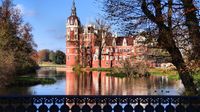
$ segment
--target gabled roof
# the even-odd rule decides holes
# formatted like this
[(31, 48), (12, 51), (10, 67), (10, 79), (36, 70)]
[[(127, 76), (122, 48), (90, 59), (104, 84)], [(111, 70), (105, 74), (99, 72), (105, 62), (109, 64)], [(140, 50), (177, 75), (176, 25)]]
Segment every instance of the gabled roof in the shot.
[(134, 37), (117, 37), (116, 40), (116, 45), (118, 46), (122, 46), (123, 44), (123, 40), (126, 39), (127, 45), (128, 46), (129, 46), (133, 45)]
[[(117, 46), (123, 46), (123, 42), (125, 38), (126, 39), (127, 45), (128, 46), (133, 46), (134, 42), (134, 39), (136, 38), (132, 37), (116, 37), (118, 38), (112, 37), (108, 37), (110, 38), (106, 38), (106, 42), (105, 40), (106, 46), (112, 46), (113, 44), (114, 39), (115, 39), (116, 45)], [(97, 44), (95, 41), (95, 46), (97, 46)]]

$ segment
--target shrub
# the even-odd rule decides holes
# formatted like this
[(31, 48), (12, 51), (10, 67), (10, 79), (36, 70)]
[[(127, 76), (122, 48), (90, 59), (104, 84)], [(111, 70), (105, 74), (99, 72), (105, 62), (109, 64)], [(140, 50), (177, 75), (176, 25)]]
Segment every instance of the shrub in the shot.
[(112, 71), (112, 74), (116, 74), (121, 73), (126, 74), (128, 77), (131, 76), (135, 77), (147, 75), (150, 73), (148, 73), (148, 69), (147, 65), (143, 64), (145, 63), (139, 62), (141, 63), (135, 63), (133, 60), (127, 59), (126, 60), (121, 62), (122, 63), (122, 67), (114, 67)]
[(81, 72), (81, 70), (83, 67), (79, 64), (73, 67), (73, 71), (77, 72)]

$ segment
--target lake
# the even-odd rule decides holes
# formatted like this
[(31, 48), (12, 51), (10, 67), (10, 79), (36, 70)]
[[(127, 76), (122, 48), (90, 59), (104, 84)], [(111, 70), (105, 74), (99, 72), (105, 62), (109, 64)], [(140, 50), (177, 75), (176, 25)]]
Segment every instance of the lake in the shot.
[(71, 71), (61, 72), (55, 70), (45, 69), (40, 69), (37, 73), (37, 77), (45, 77), (52, 78), (56, 79), (56, 83), (50, 85), (46, 84), (47, 85), (41, 85), (41, 84), (29, 87), (23, 87), (1, 88), (0, 91), (0, 95), (179, 95), (183, 94), (184, 90), (184, 88), (180, 80), (170, 80), (165, 76), (154, 76), (139, 78), (120, 78), (108, 76), (107, 77), (106, 72), (91, 72), (78, 74), (74, 72)]

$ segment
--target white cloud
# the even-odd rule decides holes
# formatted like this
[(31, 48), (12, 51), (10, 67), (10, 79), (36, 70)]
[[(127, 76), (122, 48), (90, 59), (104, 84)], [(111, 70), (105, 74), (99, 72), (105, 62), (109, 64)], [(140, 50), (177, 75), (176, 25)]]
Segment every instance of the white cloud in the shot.
[(15, 8), (20, 10), (23, 15), (26, 16), (31, 17), (37, 15), (36, 11), (25, 8), (23, 4), (17, 4), (15, 7)]

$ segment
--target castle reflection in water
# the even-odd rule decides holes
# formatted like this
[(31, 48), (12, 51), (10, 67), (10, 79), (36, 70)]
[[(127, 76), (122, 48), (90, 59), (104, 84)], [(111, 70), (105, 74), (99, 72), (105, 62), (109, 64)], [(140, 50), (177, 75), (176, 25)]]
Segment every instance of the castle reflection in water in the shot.
[(76, 73), (71, 71), (67, 71), (66, 74), (66, 95), (178, 95), (182, 94), (182, 93), (184, 89), (182, 84), (180, 80), (176, 81), (177, 80), (168, 80), (168, 78), (164, 76), (160, 77), (161, 76), (153, 76), (141, 78), (121, 78), (111, 77), (106, 75), (106, 72), (91, 72), (79, 74)]

